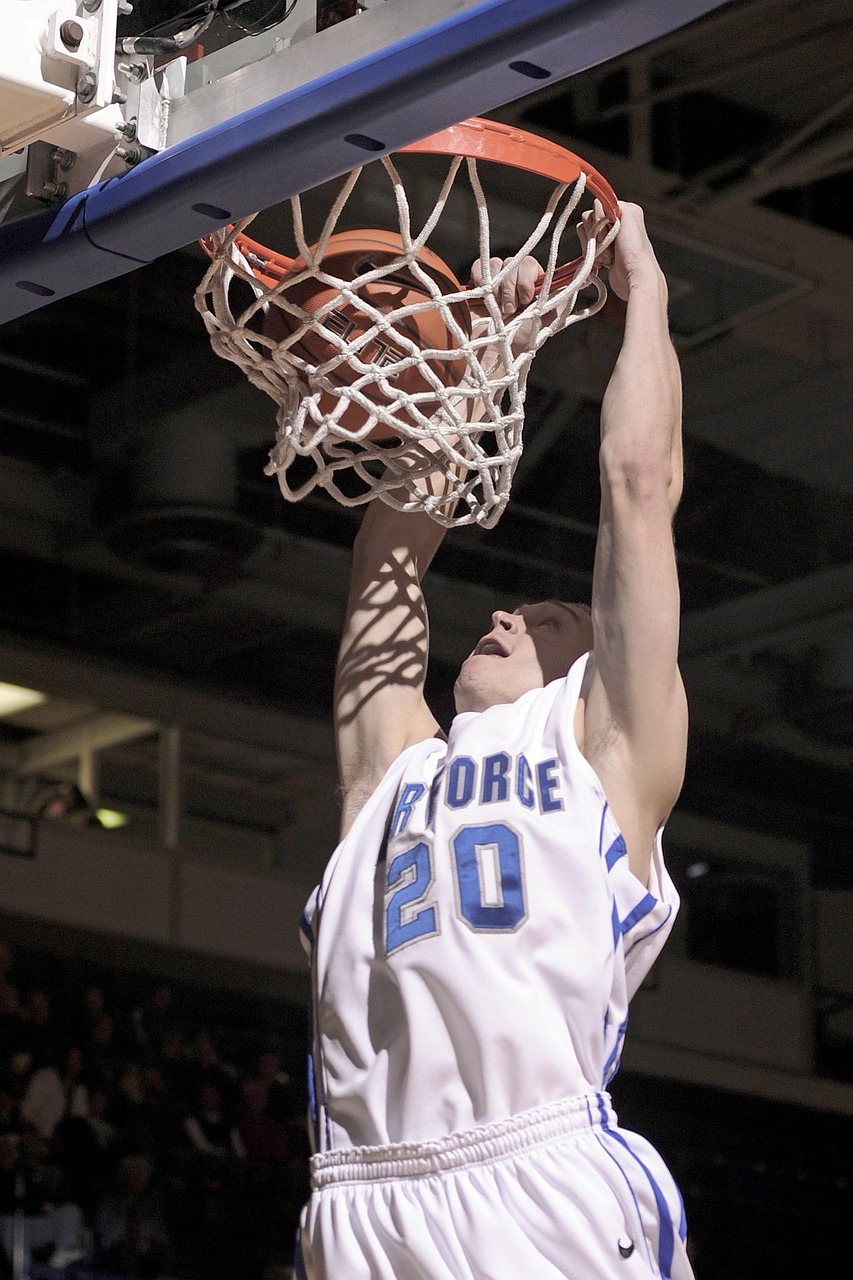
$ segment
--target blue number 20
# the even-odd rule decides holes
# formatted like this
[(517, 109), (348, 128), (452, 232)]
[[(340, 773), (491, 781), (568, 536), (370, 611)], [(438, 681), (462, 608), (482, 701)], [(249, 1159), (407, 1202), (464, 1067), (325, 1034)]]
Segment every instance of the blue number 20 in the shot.
[(520, 840), (515, 831), (504, 822), (486, 825), (464, 827), (455, 835), (453, 842), (460, 914), (474, 931), (513, 931), (526, 919), (527, 910), (525, 902)]
[(386, 955), (419, 938), (434, 934), (438, 931), (436, 906), (424, 906), (424, 899), (433, 881), (429, 846), (422, 842), (396, 856), (389, 864), (387, 872), (387, 884), (391, 893), (386, 905)]
[[(457, 889), (458, 913), (474, 932), (513, 931), (527, 918), (521, 847), (518, 834), (505, 823), (462, 827), (452, 841)], [(433, 882), (432, 856), (428, 844), (421, 842), (397, 855), (389, 864), (387, 874), (388, 895), (385, 910), (385, 942), (387, 955), (410, 943), (438, 932), (438, 907), (427, 903), (426, 899)]]

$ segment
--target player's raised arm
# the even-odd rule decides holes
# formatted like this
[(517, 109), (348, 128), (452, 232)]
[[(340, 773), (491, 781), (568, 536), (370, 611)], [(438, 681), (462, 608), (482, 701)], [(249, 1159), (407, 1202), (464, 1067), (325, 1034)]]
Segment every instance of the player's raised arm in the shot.
[(623, 345), (603, 401), (600, 445), (601, 509), (592, 592), (594, 654), (585, 707), (582, 748), (597, 770), (626, 839), (632, 870), (646, 882), (655, 833), (676, 801), (683, 780), (687, 724), (686, 702), (677, 663), (679, 628), (679, 594), (671, 522), (682, 492), (681, 377), (668, 329), (666, 283), (646, 233), (641, 209), (626, 203), (610, 266), (610, 287), (627, 302)]
[(402, 513), (378, 501), (370, 503), (354, 543), (353, 563), (346, 617), (337, 664), (335, 686), (335, 721), (340, 783), (343, 794), (342, 834), (346, 832), (362, 806), (395, 758), (407, 747), (436, 733), (439, 729), (422, 696), (428, 653), (428, 619), (420, 583), (446, 531), (423, 513)]
[[(352, 572), (345, 624), (337, 662), (335, 686), (335, 720), (340, 784), (343, 792), (342, 835), (347, 829), (394, 759), (406, 748), (441, 731), (423, 697), (428, 651), (428, 619), (420, 583), (446, 531), (424, 513), (402, 513), (378, 500), (370, 503), (354, 544)], [(534, 287), (542, 268), (529, 257), (503, 282), (499, 302), (507, 315), (532, 301)], [(432, 480), (436, 492), (442, 491), (444, 477), (438, 470)], [(494, 360), (496, 354), (487, 348), (483, 362)], [(472, 281), (479, 281), (479, 264), (474, 264)], [(497, 271), (502, 261), (496, 258), (491, 265)]]

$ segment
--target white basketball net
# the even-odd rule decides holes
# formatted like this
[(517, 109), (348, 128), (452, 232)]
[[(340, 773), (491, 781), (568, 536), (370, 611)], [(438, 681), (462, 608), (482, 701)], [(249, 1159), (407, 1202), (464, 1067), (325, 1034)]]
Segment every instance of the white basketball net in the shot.
[[(323, 254), (362, 170), (349, 174), (313, 248), (306, 241), (299, 197), (291, 199), (294, 234), (304, 270), (269, 288), (259, 281), (235, 242), (252, 217), (214, 235), (214, 258), (194, 298), (217, 354), (234, 362), (277, 403), (277, 438), (265, 473), (277, 475), (284, 497), (295, 502), (319, 485), (344, 505), (359, 505), (375, 497), (403, 511), (424, 510), (441, 525), (494, 525), (504, 509), (521, 452), (527, 375), (534, 356), (552, 335), (598, 312), (607, 294), (594, 269), (595, 259), (617, 234), (618, 224), (597, 224), (572, 280), (559, 286), (553, 279), (557, 265), (574, 254), (561, 248), (561, 241), (586, 187), (584, 174), (573, 186), (558, 183), (528, 240), (493, 274), (490, 222), (475, 159), (464, 160), (476, 203), (482, 284), (446, 295), (416, 257), (437, 225), (464, 158), (454, 158), (432, 211), (418, 233), (412, 230), (405, 189), (390, 157), (380, 160), (393, 188), (403, 249), (400, 257), (346, 281), (323, 269)], [(498, 294), (503, 280), (538, 246), (545, 276), (532, 303), (508, 318), (501, 313)], [(363, 286), (405, 270), (416, 278), (428, 298), (390, 312), (379, 312), (359, 291)], [(436, 307), (457, 346), (447, 350), (422, 350), (400, 330), (399, 321)], [(323, 323), (343, 302), (355, 302), (372, 326), (350, 343)], [(338, 292), (311, 315), (288, 298), (289, 287), (310, 277)], [(320, 364), (311, 364), (293, 349), (312, 328), (334, 353)], [(290, 332), (281, 342), (258, 331), (270, 306), (287, 312)], [(392, 328), (396, 358), (381, 369), (361, 358)], [(456, 386), (446, 387), (428, 363), (430, 357), (463, 362), (464, 373)], [(418, 365), (431, 389), (409, 395), (397, 385), (398, 375)], [(251, 286), (254, 300), (236, 315), (232, 312), (229, 295), (235, 278)], [(472, 333), (459, 324), (451, 305), (464, 300), (472, 310)], [(354, 431), (339, 421), (350, 405), (359, 405), (365, 420)], [(378, 386), (388, 403), (377, 403), (364, 392)], [(345, 384), (334, 376), (340, 366), (347, 366)], [(370, 439), (376, 427), (392, 440)]]

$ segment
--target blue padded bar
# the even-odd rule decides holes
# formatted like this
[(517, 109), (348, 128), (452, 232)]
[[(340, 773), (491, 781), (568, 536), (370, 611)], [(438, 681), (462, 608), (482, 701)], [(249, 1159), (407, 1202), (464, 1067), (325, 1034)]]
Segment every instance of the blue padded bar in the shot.
[[(532, 92), (547, 80), (557, 81), (642, 45), (720, 6), (722, 0), (484, 0), (454, 16), (271, 100), (144, 161), (135, 168), (71, 198), (61, 207), (0, 227), (0, 322), (130, 271), (192, 241), (232, 219), (266, 207), (466, 117), (487, 112)], [(345, 139), (355, 134), (382, 144), (367, 150)]]

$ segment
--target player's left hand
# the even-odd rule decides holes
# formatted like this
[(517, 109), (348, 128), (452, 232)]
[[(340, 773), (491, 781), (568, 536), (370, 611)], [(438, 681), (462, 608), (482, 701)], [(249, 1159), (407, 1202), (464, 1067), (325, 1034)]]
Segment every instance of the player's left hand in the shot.
[[(535, 258), (527, 256), (507, 274), (496, 291), (496, 298), (502, 314), (507, 320), (526, 307), (534, 300), (536, 286), (544, 274), (541, 266)], [(514, 331), (512, 339), (512, 352), (516, 355), (528, 347), (531, 339), (531, 323), (525, 322)], [(482, 284), (483, 276), (482, 264), (479, 259), (471, 266), (470, 283), (476, 287)], [(489, 260), (491, 273), (494, 277), (509, 260), (496, 257)], [(482, 321), (489, 319), (484, 307), (472, 307), (473, 315)], [(487, 348), (481, 357), (489, 365), (496, 354), (492, 348)]]
[[(544, 273), (536, 258), (529, 256), (523, 259), (502, 281), (496, 295), (503, 315), (510, 317), (533, 301), (536, 286)], [(470, 283), (478, 288), (482, 283), (483, 277), (482, 262), (478, 259), (472, 266), (470, 276)], [(490, 268), (493, 276), (497, 274), (510, 259), (490, 258)]]

